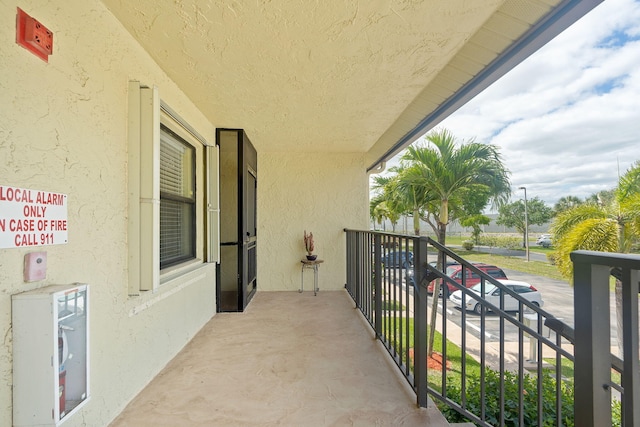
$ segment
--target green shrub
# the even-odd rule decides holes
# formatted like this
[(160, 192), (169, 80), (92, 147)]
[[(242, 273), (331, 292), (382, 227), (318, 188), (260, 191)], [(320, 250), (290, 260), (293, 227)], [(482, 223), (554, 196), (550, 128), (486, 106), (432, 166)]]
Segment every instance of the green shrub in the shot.
[(499, 237), (497, 240), (497, 246), (500, 247), (508, 249), (522, 249), (522, 240), (520, 237), (516, 237), (502, 236), (504, 237)]
[[(499, 372), (488, 369), (485, 372), (485, 406), (486, 422), (495, 425), (500, 425), (500, 403), (498, 398), (501, 386)], [(519, 416), (519, 392), (518, 375), (510, 372), (504, 372), (504, 394), (505, 398), (504, 411), (505, 426), (518, 426)], [(526, 374), (523, 378), (524, 399), (523, 404), (524, 426), (537, 426), (537, 402), (538, 398), (536, 376)], [(542, 426), (555, 426), (557, 416), (555, 404), (556, 381), (552, 376), (544, 375), (542, 382), (543, 395), (542, 408), (543, 417)], [(481, 414), (482, 405), (480, 389), (480, 376), (468, 376), (467, 381), (466, 398), (467, 410), (477, 415)], [(574, 418), (573, 405), (574, 401), (573, 390), (573, 383), (561, 383), (562, 397), (562, 425), (568, 427), (574, 427)], [(449, 422), (463, 422), (468, 421), (455, 410), (444, 404), (440, 404), (440, 409)], [(460, 384), (451, 384), (447, 389), (448, 395), (454, 400), (458, 400), (461, 395)]]
[(473, 241), (467, 240), (466, 240), (462, 242), (462, 246), (465, 250), (470, 251), (474, 248), (474, 244)]
[(620, 401), (616, 400), (615, 399), (612, 403), (612, 426), (614, 427), (618, 427), (622, 426), (622, 406)]
[(478, 245), (489, 246), (487, 247), (493, 248), (491, 247), (496, 247), (498, 243), (498, 239), (497, 237), (492, 235), (488, 236), (484, 235), (479, 238)]

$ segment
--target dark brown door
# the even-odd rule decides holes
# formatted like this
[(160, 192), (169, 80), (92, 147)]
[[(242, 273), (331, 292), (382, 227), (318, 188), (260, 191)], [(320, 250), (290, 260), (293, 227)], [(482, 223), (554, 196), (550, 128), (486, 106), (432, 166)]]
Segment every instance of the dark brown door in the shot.
[(221, 262), (218, 269), (217, 286), (217, 311), (243, 311), (257, 290), (257, 271), (256, 267), (257, 239), (257, 152), (242, 129), (216, 129), (216, 139), (220, 149), (220, 198)]

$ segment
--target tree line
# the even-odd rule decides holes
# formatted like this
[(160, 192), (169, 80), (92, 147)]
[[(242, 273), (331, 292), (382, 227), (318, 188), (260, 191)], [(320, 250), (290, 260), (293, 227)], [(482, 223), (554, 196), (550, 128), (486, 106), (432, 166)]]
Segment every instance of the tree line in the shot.
[[(525, 207), (523, 199), (509, 202), (511, 195), (510, 173), (503, 163), (498, 146), (478, 143), (473, 140), (459, 142), (448, 129), (431, 131), (423, 140), (409, 147), (401, 157), (399, 165), (390, 169), (391, 174), (386, 176), (378, 175), (373, 177), (374, 195), (370, 202), (370, 215), (376, 224), (388, 219), (394, 228), (403, 215), (413, 216), (413, 228), (416, 235), (420, 235), (420, 220), (428, 224), (439, 243), (446, 244), (447, 226), (454, 221), (472, 229), (472, 236), (477, 240), (482, 231), (482, 226), (490, 224), (490, 218), (482, 213), (489, 206), (498, 210), (497, 224), (514, 228), (526, 236), (526, 225), (542, 225), (550, 222), (558, 257), (559, 267), (569, 274), (570, 270), (566, 265), (570, 251), (578, 249), (628, 252), (635, 248), (640, 235), (640, 162), (636, 161), (620, 179), (616, 188), (599, 192), (583, 199), (571, 195), (561, 197), (552, 208), (538, 197), (527, 200), (527, 220), (525, 225)], [(576, 236), (579, 232), (587, 235)]]

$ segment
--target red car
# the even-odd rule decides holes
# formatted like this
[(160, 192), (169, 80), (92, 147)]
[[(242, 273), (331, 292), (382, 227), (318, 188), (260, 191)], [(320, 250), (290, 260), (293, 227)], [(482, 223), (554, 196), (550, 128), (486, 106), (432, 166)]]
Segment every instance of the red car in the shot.
[[(503, 270), (493, 265), (484, 264), (480, 263), (476, 264), (474, 262), (473, 266), (495, 279), (507, 279), (507, 277)], [(463, 284), (463, 270), (462, 265), (458, 264), (447, 267), (446, 274), (459, 284)], [(480, 281), (480, 275), (472, 271), (468, 268), (464, 268), (464, 273), (466, 274), (465, 281), (465, 286), (469, 288), (479, 283)], [(455, 286), (447, 282), (447, 286), (443, 286), (444, 295), (448, 297), (449, 294), (457, 290)], [(428, 284), (428, 293), (433, 293), (435, 282), (433, 281)]]

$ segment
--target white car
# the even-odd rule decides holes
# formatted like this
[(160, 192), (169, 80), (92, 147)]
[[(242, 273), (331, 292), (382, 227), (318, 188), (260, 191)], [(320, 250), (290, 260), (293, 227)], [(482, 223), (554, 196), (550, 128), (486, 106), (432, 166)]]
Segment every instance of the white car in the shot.
[(551, 236), (550, 234), (543, 234), (537, 239), (536, 244), (543, 247), (547, 248), (551, 246), (552, 245)]
[[(540, 292), (534, 287), (527, 282), (504, 279), (498, 281), (508, 288), (528, 300), (539, 307), (543, 306), (543, 302)], [(478, 314), (482, 312), (483, 306), (475, 299), (471, 297), (465, 298), (460, 289), (451, 294), (450, 301), (456, 306), (460, 308), (464, 305), (466, 310), (472, 310)], [(485, 282), (485, 300), (500, 308), (500, 294), (503, 291), (491, 283)], [(509, 294), (505, 293), (504, 302), (504, 311), (515, 311), (519, 310), (519, 301)], [(468, 289), (479, 295), (481, 294), (481, 284), (479, 283)]]

